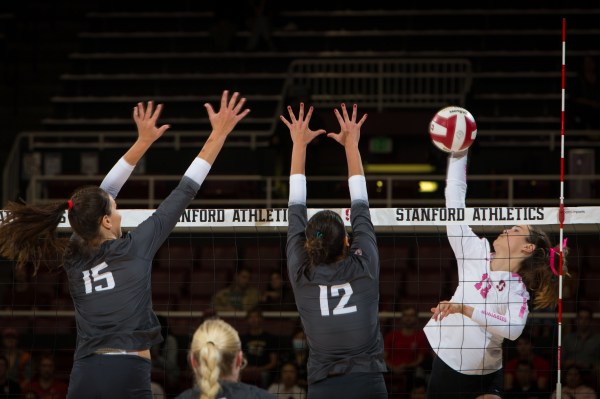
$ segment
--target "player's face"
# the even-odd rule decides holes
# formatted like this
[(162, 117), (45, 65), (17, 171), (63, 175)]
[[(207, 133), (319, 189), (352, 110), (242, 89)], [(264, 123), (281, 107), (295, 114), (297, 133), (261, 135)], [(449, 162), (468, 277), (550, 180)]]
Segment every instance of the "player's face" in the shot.
[(527, 240), (530, 234), (529, 226), (525, 225), (516, 225), (508, 229), (503, 230), (502, 232), (493, 243), (493, 247), (497, 254), (510, 255), (511, 258), (523, 257), (522, 251), (526, 246), (531, 245)]

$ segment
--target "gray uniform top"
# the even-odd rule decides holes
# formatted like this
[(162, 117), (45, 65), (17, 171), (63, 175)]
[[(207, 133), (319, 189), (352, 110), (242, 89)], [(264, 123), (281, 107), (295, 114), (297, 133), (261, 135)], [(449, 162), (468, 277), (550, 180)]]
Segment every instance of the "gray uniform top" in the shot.
[[(276, 399), (276, 397), (266, 391), (255, 386), (239, 382), (225, 381), (220, 381), (221, 388), (215, 398), (222, 399)], [(176, 397), (176, 399), (200, 399), (201, 391), (197, 386), (192, 389), (188, 389)]]
[(367, 201), (353, 200), (351, 210), (351, 222), (353, 233), (353, 238), (348, 257), (338, 263), (326, 265), (318, 265), (308, 272), (309, 260), (304, 248), (307, 219), (307, 209), (305, 204), (291, 204), (288, 209), (287, 267), (296, 303), (306, 335), (309, 349), (308, 370), (308, 383), (311, 384), (333, 375), (361, 372), (383, 372), (387, 370), (384, 361), (384, 349), (378, 316), (379, 294), (379, 258), (376, 239)]
[(91, 354), (99, 348), (113, 348), (127, 350), (148, 349), (153, 345), (162, 341), (160, 324), (152, 308), (151, 287), (151, 268), (154, 255), (169, 235), (185, 209), (197, 193), (200, 185), (188, 177), (184, 175), (179, 184), (150, 217), (123, 238), (105, 241), (97, 252), (89, 258), (65, 258), (65, 269), (68, 276), (70, 292), (74, 303), (77, 329), (77, 339), (74, 359), (80, 359)]

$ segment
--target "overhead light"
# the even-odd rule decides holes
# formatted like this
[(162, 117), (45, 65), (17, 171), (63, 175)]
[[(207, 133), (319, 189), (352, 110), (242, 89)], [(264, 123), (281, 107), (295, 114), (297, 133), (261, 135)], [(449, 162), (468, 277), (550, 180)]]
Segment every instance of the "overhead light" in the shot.
[(434, 181), (419, 181), (419, 192), (424, 193), (429, 193), (436, 192), (438, 188), (438, 183)]

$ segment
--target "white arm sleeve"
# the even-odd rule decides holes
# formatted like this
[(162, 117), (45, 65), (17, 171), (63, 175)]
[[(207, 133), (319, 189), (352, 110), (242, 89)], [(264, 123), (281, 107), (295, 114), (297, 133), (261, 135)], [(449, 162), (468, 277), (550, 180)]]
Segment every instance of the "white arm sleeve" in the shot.
[(109, 194), (114, 198), (116, 198), (120, 190), (124, 184), (130, 176), (134, 169), (136, 165), (131, 165), (126, 162), (123, 158), (120, 158), (110, 171), (107, 174), (99, 187)]
[(507, 318), (506, 316), (499, 314), (480, 308), (474, 307), (472, 320), (486, 329), (490, 333), (512, 340), (517, 339), (521, 334), (524, 328), (527, 317), (521, 318), (513, 318), (515, 317)]
[(294, 174), (290, 176), (289, 183), (290, 187), (289, 194), (289, 198), (288, 205), (301, 204), (306, 204), (306, 198), (307, 194), (306, 185), (306, 176), (302, 174)]
[(519, 290), (511, 291), (510, 296), (510, 302), (507, 307), (505, 314), (497, 313), (483, 307), (474, 307), (473, 313), (471, 319), (491, 333), (498, 336), (512, 340), (518, 339), (524, 329), (528, 316), (529, 311), (527, 304), (529, 297), (528, 291), (524, 287)]
[(211, 165), (202, 158), (196, 157), (190, 165), (186, 171), (184, 175), (190, 178), (200, 185), (202, 184), (205, 179), (211, 168)]
[(368, 201), (368, 194), (366, 184), (366, 180), (364, 175), (354, 175), (348, 179), (350, 195), (351, 201), (358, 200)]
[(465, 201), (467, 186), (466, 178), (467, 164), (467, 153), (459, 155), (454, 153), (449, 156), (448, 161), (446, 185), (445, 191), (446, 205), (449, 208), (465, 208)]

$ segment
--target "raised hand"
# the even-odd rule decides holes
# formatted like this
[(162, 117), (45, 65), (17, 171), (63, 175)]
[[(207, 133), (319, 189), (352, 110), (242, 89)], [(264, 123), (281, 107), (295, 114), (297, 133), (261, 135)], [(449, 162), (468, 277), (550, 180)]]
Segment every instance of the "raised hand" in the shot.
[(356, 103), (353, 106), (351, 118), (348, 114), (345, 104), (341, 103), (342, 115), (336, 108), (334, 111), (336, 117), (340, 125), (340, 133), (328, 133), (327, 136), (333, 139), (345, 147), (350, 144), (355, 144), (357, 145), (360, 139), (360, 129), (367, 117), (365, 113), (357, 123), (358, 112)]
[(238, 100), (239, 94), (238, 92), (234, 92), (230, 99), (228, 99), (229, 93), (226, 89), (222, 95), (220, 107), (219, 111), (216, 113), (210, 103), (205, 103), (204, 105), (208, 113), (209, 120), (212, 126), (213, 134), (226, 137), (233, 130), (237, 123), (245, 117), (250, 111), (249, 109), (242, 110), (247, 98), (242, 98)]
[(317, 136), (325, 133), (325, 129), (313, 130), (308, 127), (314, 108), (310, 106), (307, 114), (304, 113), (304, 103), (300, 103), (298, 118), (296, 118), (291, 106), (287, 107), (290, 119), (290, 122), (281, 114), (280, 118), (290, 131), (291, 138), (294, 145), (296, 144), (305, 146), (313, 140)]
[(163, 108), (163, 104), (160, 104), (154, 109), (153, 101), (148, 101), (146, 108), (143, 102), (139, 102), (133, 109), (133, 118), (136, 124), (138, 131), (138, 139), (150, 144), (152, 143), (162, 136), (165, 131), (171, 127), (167, 124), (157, 127), (155, 126)]

